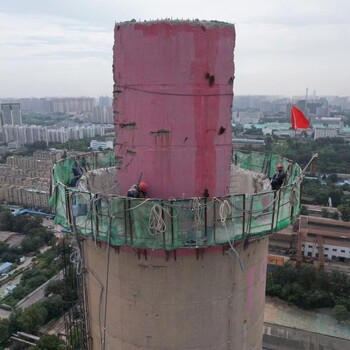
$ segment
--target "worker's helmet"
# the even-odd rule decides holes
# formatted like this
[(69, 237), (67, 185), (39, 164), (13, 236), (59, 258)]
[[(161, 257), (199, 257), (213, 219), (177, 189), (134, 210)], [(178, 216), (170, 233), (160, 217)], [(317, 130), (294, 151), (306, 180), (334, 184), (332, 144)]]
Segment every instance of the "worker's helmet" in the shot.
[(147, 191), (149, 187), (147, 183), (145, 182), (140, 182), (139, 186), (139, 190), (142, 192), (147, 192)]
[(277, 169), (283, 169), (283, 166), (280, 162), (277, 166)]

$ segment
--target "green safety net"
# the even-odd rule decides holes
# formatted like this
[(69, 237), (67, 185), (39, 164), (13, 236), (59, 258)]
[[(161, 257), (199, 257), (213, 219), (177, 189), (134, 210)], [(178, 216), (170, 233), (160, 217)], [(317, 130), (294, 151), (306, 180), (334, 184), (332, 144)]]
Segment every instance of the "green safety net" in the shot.
[[(237, 152), (234, 161), (241, 168), (272, 176), (278, 163), (283, 163), (287, 173), (287, 184), (278, 191), (268, 191), (251, 195), (247, 194), (233, 195), (213, 199), (195, 198), (179, 200), (137, 199), (113, 195), (94, 194), (80, 191), (75, 187), (68, 187), (69, 181), (73, 178), (72, 167), (76, 166), (79, 159), (75, 158), (64, 159), (55, 165), (53, 173), (53, 191), (50, 203), (56, 212), (55, 222), (72, 232), (117, 246), (133, 246), (133, 247), (170, 250), (180, 248), (205, 247), (236, 242), (251, 237), (268, 235), (285, 227), (295, 220), (300, 208), (301, 169), (298, 165), (280, 157), (256, 152), (248, 154)], [(89, 170), (115, 165), (113, 152), (87, 154), (85, 159), (89, 162)]]

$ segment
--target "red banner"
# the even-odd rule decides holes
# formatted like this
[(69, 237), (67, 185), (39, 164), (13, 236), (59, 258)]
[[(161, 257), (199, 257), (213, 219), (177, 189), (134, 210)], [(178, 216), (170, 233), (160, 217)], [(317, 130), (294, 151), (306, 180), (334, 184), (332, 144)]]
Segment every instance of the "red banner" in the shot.
[(294, 106), (292, 106), (291, 109), (291, 119), (292, 129), (307, 129), (310, 127), (310, 123), (309, 121), (299, 109)]

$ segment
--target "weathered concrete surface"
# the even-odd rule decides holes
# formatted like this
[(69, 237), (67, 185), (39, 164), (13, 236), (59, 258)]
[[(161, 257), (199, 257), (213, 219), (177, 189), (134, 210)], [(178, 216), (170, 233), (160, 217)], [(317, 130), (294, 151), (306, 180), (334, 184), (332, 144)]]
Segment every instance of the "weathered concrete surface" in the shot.
[(269, 190), (271, 190), (270, 182), (266, 175), (248, 170), (242, 169), (234, 165), (231, 166), (230, 181), (230, 194), (253, 194)]
[(86, 186), (86, 190), (92, 193), (119, 194), (119, 187), (116, 181), (116, 168), (103, 168), (91, 171), (86, 174), (87, 180), (85, 186)]
[[(271, 189), (269, 179), (264, 174), (256, 173), (252, 171), (239, 168), (237, 166), (231, 165), (230, 176), (230, 187), (229, 194), (253, 194), (265, 191)], [(82, 182), (85, 187), (80, 188), (83, 190), (95, 193), (119, 194), (119, 187), (116, 181), (116, 174), (117, 170), (114, 168), (105, 168), (87, 172), (86, 175), (86, 180)]]
[(83, 243), (87, 269), (86, 275), (87, 279), (88, 306), (94, 350), (101, 349), (105, 335), (106, 349), (139, 350), (185, 350), (189, 349), (194, 350), (260, 350), (262, 346), (262, 338), (265, 296), (266, 263), (268, 239), (251, 242), (245, 250), (241, 244), (237, 249), (240, 254), (245, 270), (241, 270), (238, 260), (234, 254), (224, 254), (222, 247), (209, 248), (197, 258), (196, 250), (177, 250), (176, 261), (172, 252), (167, 260), (164, 251), (147, 250), (147, 260), (143, 253), (138, 256), (133, 249), (121, 248), (119, 253), (103, 244), (99, 246), (89, 239)]
[(160, 21), (158, 22), (139, 22), (117, 23), (114, 30), (115, 39), (113, 53), (114, 97), (113, 110), (114, 108), (117, 140), (115, 148), (120, 168), (117, 177), (122, 193), (126, 193), (132, 184), (137, 182), (142, 172), (144, 181), (150, 183), (149, 196), (163, 199), (201, 197), (206, 189), (211, 197), (227, 195), (229, 191), (230, 160), (232, 147), (231, 110), (233, 95), (235, 30), (234, 25), (216, 22), (186, 21)]

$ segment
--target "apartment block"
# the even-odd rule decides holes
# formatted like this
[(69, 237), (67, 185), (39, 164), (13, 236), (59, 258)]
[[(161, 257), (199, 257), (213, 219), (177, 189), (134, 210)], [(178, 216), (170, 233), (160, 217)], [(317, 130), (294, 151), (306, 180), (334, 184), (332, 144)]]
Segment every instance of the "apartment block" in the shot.
[(93, 109), (95, 105), (95, 99), (93, 98), (83, 97), (79, 97), (77, 98), (53, 98), (52, 101), (52, 106), (53, 112), (60, 113), (67, 113), (78, 114), (84, 112), (92, 112)]
[(62, 157), (64, 151), (59, 150), (55, 151), (38, 151), (34, 153), (32, 157), (15, 156), (7, 157), (7, 164), (0, 164), (0, 200), (13, 204), (37, 208), (49, 208), (48, 203), (49, 196), (51, 171), (54, 163)]
[(91, 120), (93, 123), (108, 124), (113, 124), (114, 120), (113, 115), (113, 111), (111, 106), (97, 106), (95, 107), (94, 108), (91, 116)]
[(22, 125), (22, 123), (21, 108), (19, 103), (2, 103), (1, 106), (1, 115), (2, 113), (1, 121), (1, 125), (11, 125), (13, 126), (18, 125)]

